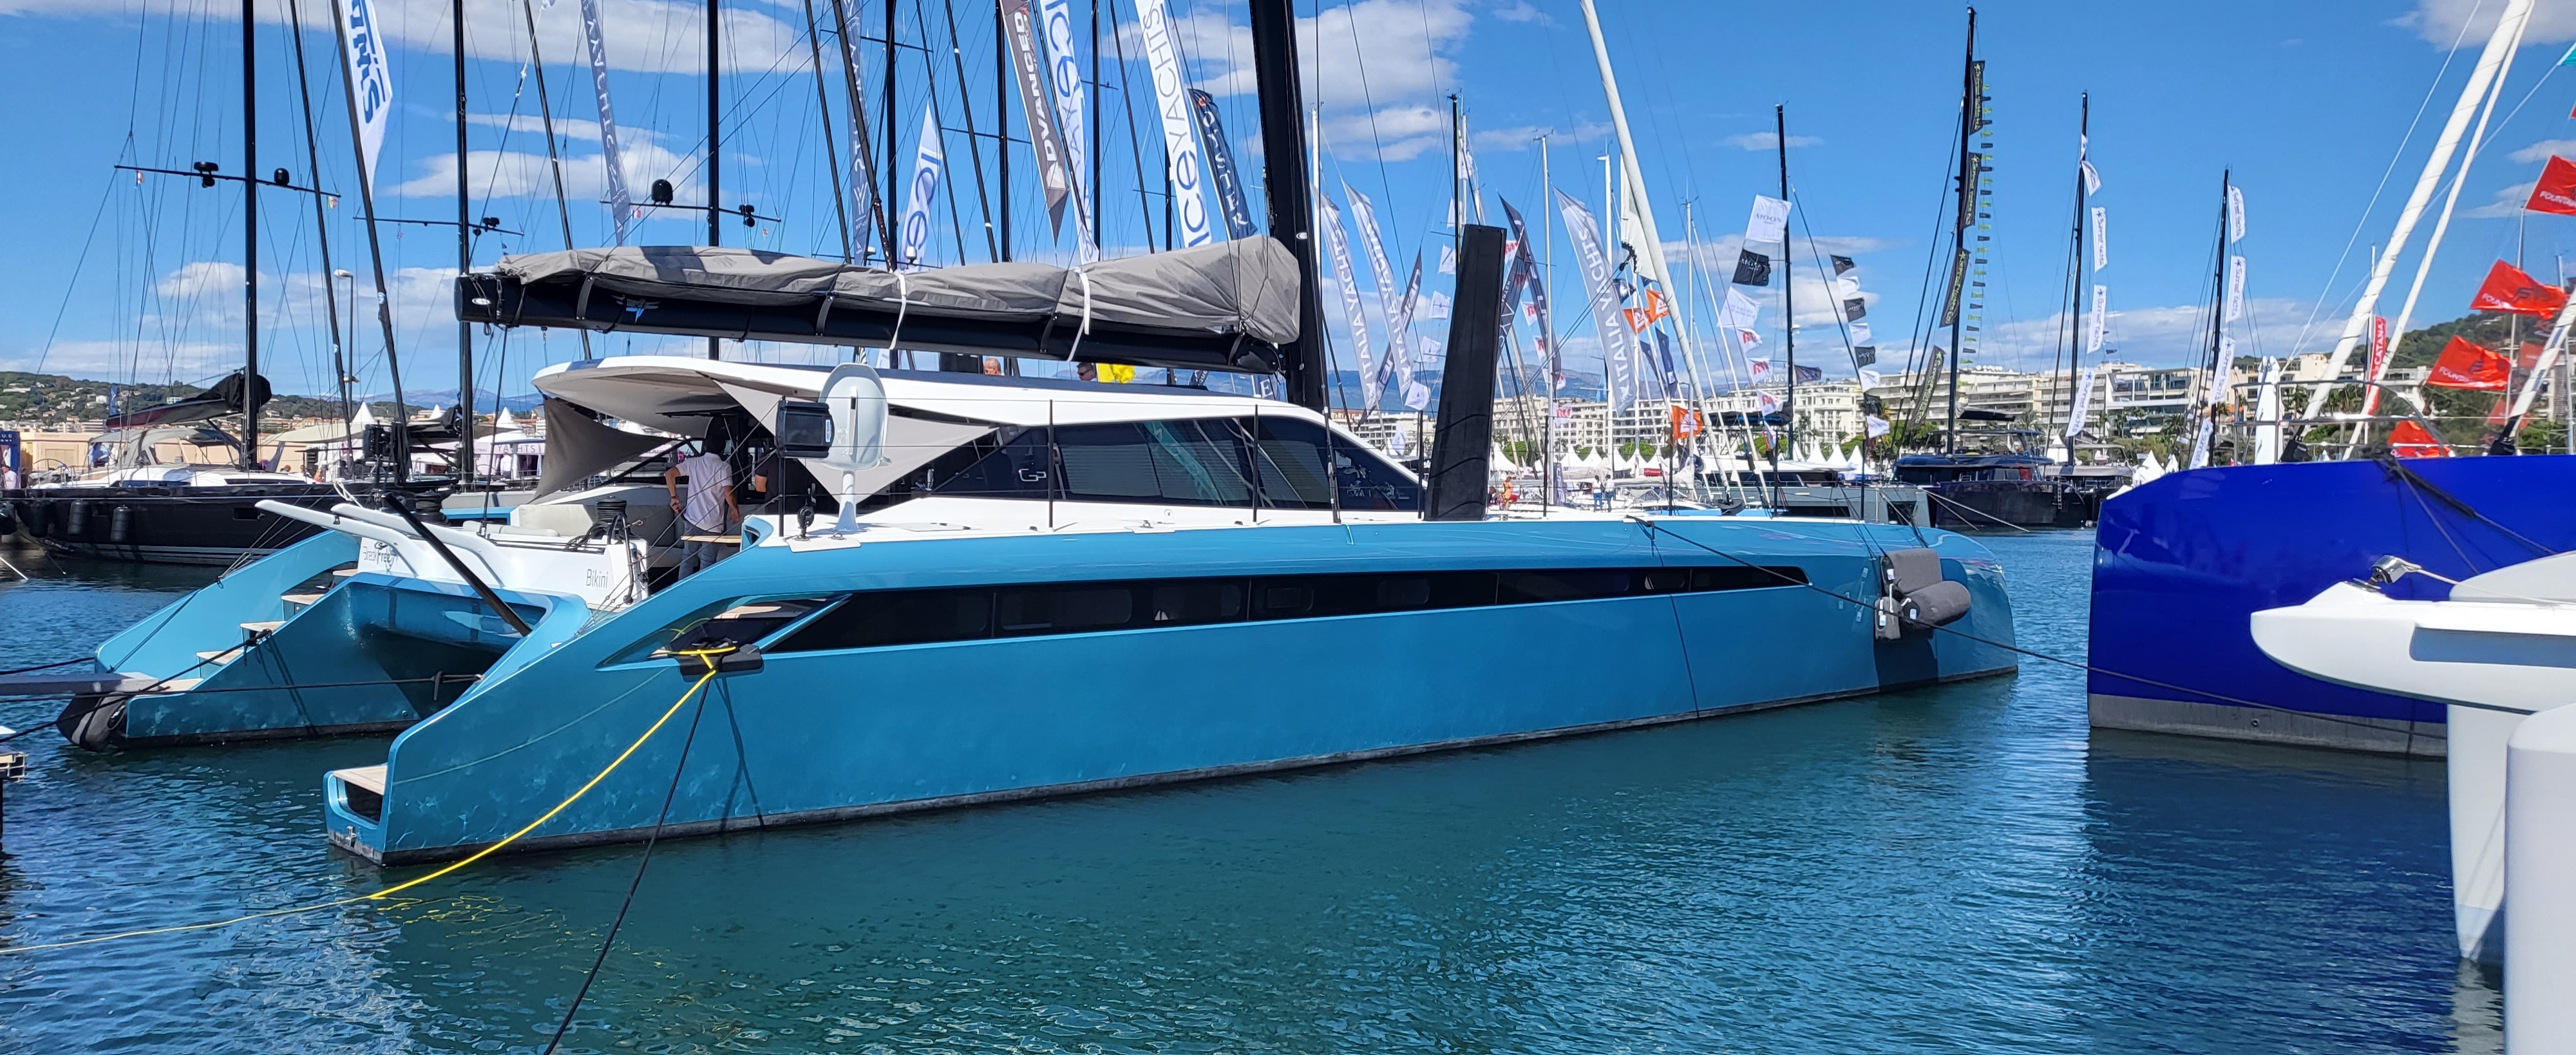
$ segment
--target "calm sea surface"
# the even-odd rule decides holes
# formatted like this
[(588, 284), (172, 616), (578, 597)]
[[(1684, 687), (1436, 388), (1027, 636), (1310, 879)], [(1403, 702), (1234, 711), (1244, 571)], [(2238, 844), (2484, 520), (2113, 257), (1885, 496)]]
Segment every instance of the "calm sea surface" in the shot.
[[(2449, 925), (2441, 765), (2087, 731), (2080, 677), (2034, 661), (2018, 677), (1628, 733), (1188, 787), (663, 845), (566, 1050), (663, 1052), (1806, 1051), (2495, 1051), (2496, 982), (2455, 965)], [(589, 964), (634, 871), (637, 847), (487, 861), (392, 907), (355, 907), (202, 932), (0, 957), (0, 1051), (519, 1051), (542, 1047)], [(45, 728), (57, 702), (0, 703), (0, 723), (26, 729), (31, 775), (7, 788), (0, 941), (13, 946), (362, 894), (395, 877), (328, 853), (319, 821), (321, 772), (383, 759), (382, 739), (83, 756)], [(0, 587), (0, 667), (76, 656), (209, 573), (75, 564), (16, 553), (38, 580)], [(1997, 539), (2028, 647), (2071, 657), (2082, 651), (2090, 538), (2062, 533)]]

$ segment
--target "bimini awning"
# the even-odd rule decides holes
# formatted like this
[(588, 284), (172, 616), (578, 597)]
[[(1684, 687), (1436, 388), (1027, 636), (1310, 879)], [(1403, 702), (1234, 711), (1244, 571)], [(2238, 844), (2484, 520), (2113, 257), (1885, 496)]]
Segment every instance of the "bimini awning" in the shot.
[(895, 272), (748, 249), (691, 246), (590, 249), (505, 257), (492, 271), (459, 278), (458, 317), (470, 322), (842, 345), (1255, 373), (1275, 372), (1299, 331), (1300, 280), (1296, 260), (1283, 244), (1264, 235), (1191, 249), (1103, 261), (1075, 268), (1019, 262)]

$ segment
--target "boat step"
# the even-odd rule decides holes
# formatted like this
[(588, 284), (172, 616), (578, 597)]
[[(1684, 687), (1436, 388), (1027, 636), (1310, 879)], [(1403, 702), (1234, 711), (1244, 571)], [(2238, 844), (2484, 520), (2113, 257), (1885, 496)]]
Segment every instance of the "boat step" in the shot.
[(201, 661), (216, 664), (224, 663), (237, 656), (247, 647), (247, 644), (220, 650), (199, 651), (196, 654)]
[(284, 620), (273, 620), (269, 621), (246, 621), (239, 624), (247, 637), (253, 638), (273, 632), (283, 625)]
[(330, 574), (338, 578), (345, 578), (356, 575), (358, 572), (357, 568), (340, 568), (332, 570)]
[(288, 605), (300, 608), (309, 606), (321, 600), (324, 595), (323, 592), (282, 593), (280, 600)]
[(364, 789), (380, 796), (385, 792), (387, 765), (380, 764), (372, 766), (351, 768), (331, 771), (330, 776), (351, 787)]

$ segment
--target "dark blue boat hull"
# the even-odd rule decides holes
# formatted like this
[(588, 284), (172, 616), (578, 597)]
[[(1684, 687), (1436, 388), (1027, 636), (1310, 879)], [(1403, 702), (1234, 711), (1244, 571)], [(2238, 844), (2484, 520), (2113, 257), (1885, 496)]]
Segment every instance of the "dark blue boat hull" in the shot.
[[(2249, 635), (2252, 611), (2305, 603), (2333, 583), (2367, 576), (2375, 559), (2394, 554), (2454, 580), (2576, 546), (2576, 456), (2519, 456), (2406, 460), (2419, 484), (2376, 462), (2330, 462), (2213, 468), (2169, 475), (2105, 502), (2098, 527), (2090, 620), (2090, 708), (2092, 725), (2423, 755), (2443, 754), (2444, 705), (2327, 683), (2292, 671), (2264, 655)], [(2413, 575), (2388, 588), (2393, 597), (2442, 599), (2449, 587), (2434, 579)]]

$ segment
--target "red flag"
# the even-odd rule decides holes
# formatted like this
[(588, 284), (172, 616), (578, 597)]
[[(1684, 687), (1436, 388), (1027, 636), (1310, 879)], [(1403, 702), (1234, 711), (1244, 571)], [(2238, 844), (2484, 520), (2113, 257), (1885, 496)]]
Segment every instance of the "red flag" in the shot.
[(2565, 215), (2576, 215), (2576, 161), (2552, 155), (2546, 164), (2542, 174), (2525, 206), (2526, 210)]
[(1671, 428), (1672, 438), (1678, 442), (1685, 442), (1696, 436), (1701, 428), (1699, 416), (1695, 411), (1676, 405), (1670, 408)]
[(2398, 422), (2390, 432), (2390, 451), (2397, 456), (2409, 458), (2436, 457), (2447, 457), (2450, 453), (2447, 447), (2420, 423), (2410, 420)]
[(2568, 297), (2565, 292), (2540, 282), (2500, 259), (2494, 264), (2473, 300), (2470, 310), (2515, 313), (2543, 317), (2555, 316), (2565, 305)]
[(2455, 335), (2444, 348), (2425, 383), (2430, 386), (2500, 392), (2506, 390), (2511, 370), (2511, 360), (2499, 353), (2475, 344)]

